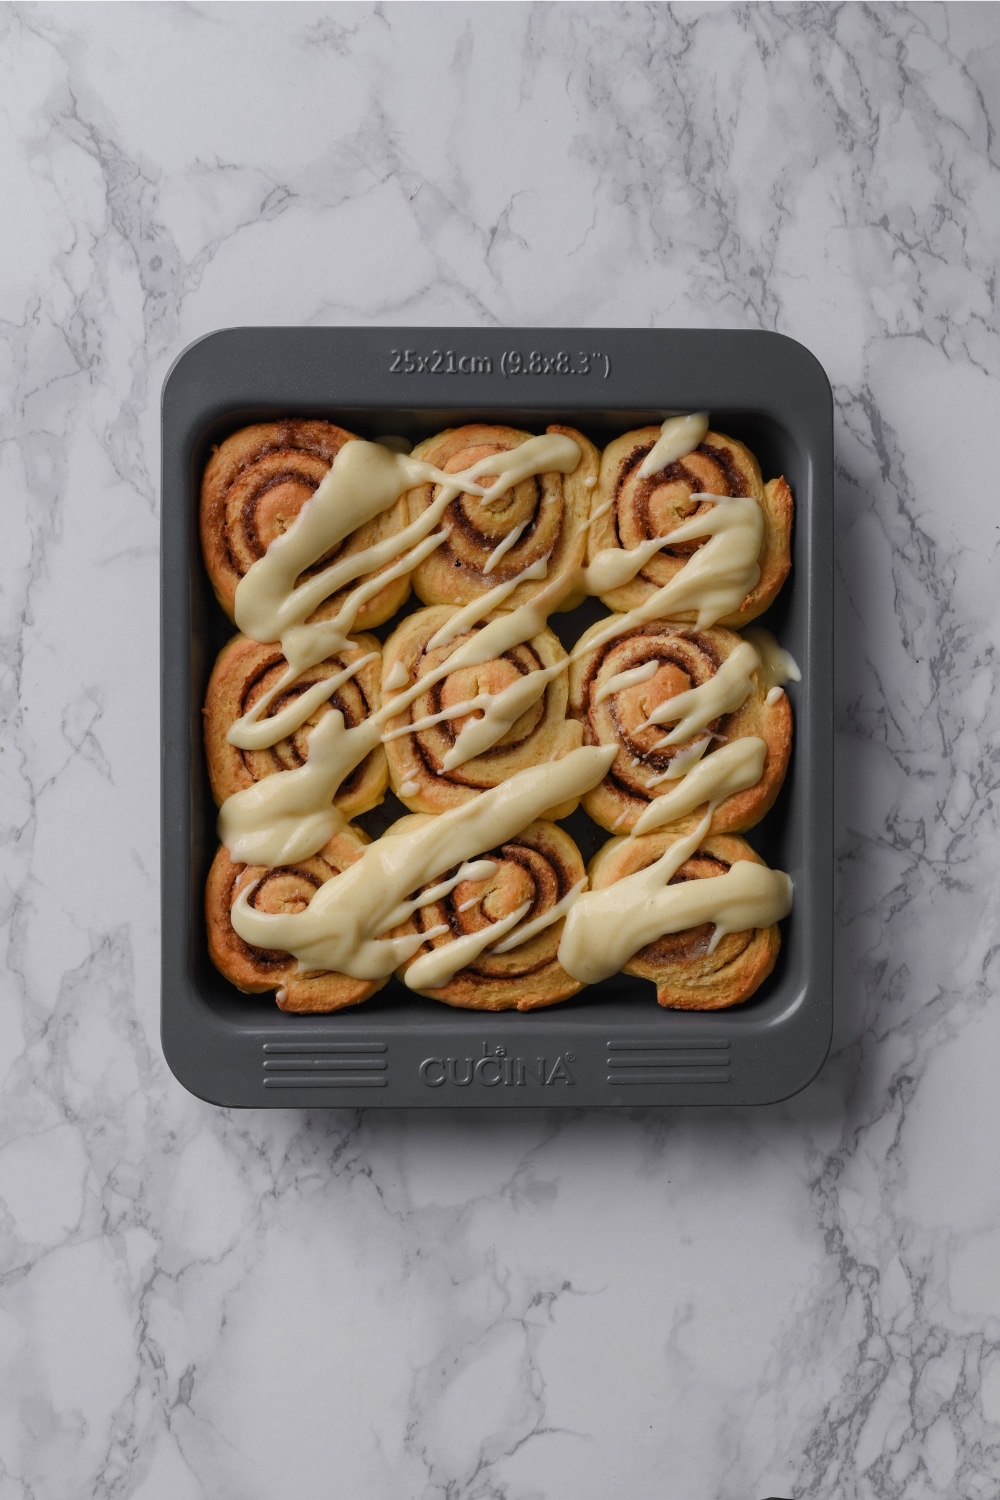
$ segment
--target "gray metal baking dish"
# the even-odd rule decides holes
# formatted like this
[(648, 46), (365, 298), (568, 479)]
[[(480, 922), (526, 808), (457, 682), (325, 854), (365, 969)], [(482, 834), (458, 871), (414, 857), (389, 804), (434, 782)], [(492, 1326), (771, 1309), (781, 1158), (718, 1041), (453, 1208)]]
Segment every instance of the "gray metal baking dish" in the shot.
[[(827, 1055), (831, 1032), (832, 770), (832, 397), (823, 369), (804, 347), (780, 335), (755, 331), (244, 328), (214, 332), (183, 351), (166, 377), (162, 403), (162, 1042), (168, 1064), (188, 1091), (219, 1105), (269, 1107), (725, 1105), (774, 1102), (795, 1093), (813, 1078)], [(758, 456), (765, 477), (785, 473), (797, 502), (792, 575), (763, 622), (775, 631), (803, 668), (803, 681), (792, 690), (796, 737), (789, 776), (777, 805), (748, 838), (768, 862), (791, 873), (796, 895), (776, 970), (752, 1000), (727, 1012), (685, 1013), (660, 1009), (649, 982), (619, 976), (551, 1009), (526, 1014), (463, 1012), (414, 995), (395, 981), (360, 1008), (314, 1017), (283, 1015), (269, 996), (243, 996), (208, 960), (202, 908), (204, 881), (218, 841), (201, 746), (201, 706), (214, 655), (232, 630), (215, 601), (200, 555), (196, 520), (200, 477), (212, 444), (247, 423), (290, 416), (325, 416), (369, 438), (398, 433), (415, 440), (471, 419), (504, 421), (538, 432), (552, 419), (576, 425), (598, 443), (675, 411), (709, 409), (714, 427), (743, 439)], [(574, 640), (603, 607), (594, 601), (552, 622), (566, 641)], [(568, 825), (588, 859), (605, 837), (579, 813)], [(404, 811), (389, 798), (386, 819)]]

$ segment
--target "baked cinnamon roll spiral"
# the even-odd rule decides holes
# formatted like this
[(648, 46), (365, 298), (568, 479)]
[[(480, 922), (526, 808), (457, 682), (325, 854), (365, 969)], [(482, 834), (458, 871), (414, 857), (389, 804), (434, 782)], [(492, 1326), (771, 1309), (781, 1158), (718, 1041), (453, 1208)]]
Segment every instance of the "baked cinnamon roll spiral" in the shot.
[[(600, 825), (615, 834), (632, 831), (653, 800), (673, 792), (682, 782), (674, 773), (686, 765), (690, 768), (707, 759), (735, 740), (754, 735), (764, 742), (763, 766), (757, 783), (723, 798), (715, 808), (710, 829), (714, 832), (747, 830), (759, 821), (773, 804), (786, 774), (792, 739), (791, 709), (785, 693), (769, 693), (757, 670), (735, 672), (731, 703), (747, 693), (740, 706), (712, 717), (702, 727), (670, 744), (665, 742), (681, 730), (684, 720), (661, 718), (668, 701), (714, 682), (737, 648), (742, 653), (726, 670), (754, 661), (754, 653), (737, 633), (718, 627), (703, 630), (664, 622), (639, 627), (587, 652), (588, 639), (600, 636), (607, 622), (603, 620), (586, 632), (575, 649), (570, 678), (570, 711), (583, 724), (585, 744), (619, 745), (619, 752), (604, 782), (583, 797), (584, 810)], [(693, 809), (683, 821), (685, 826), (697, 820)], [(653, 715), (662, 721), (650, 724)]]
[[(215, 450), (207, 466), (202, 483), (200, 520), (202, 545), (207, 570), (220, 605), (232, 620), (237, 584), (275, 538), (287, 531), (329, 470), (338, 452), (354, 435), (325, 421), (291, 419), (279, 422), (257, 424), (234, 433)], [(313, 564), (297, 581), (303, 582), (336, 560), (357, 553), (401, 531), (406, 523), (406, 505), (404, 497), (357, 530)], [(393, 580), (361, 609), (357, 622), (361, 629), (387, 621), (409, 595), (409, 577)], [(358, 579), (324, 601), (310, 618), (314, 620), (332, 618)]]
[[(660, 436), (660, 429), (651, 426), (627, 433), (611, 443), (602, 455), (598, 485), (593, 493), (588, 549), (589, 559), (604, 549), (631, 549), (652, 538), (664, 536), (710, 506), (710, 502), (691, 500), (692, 493), (751, 497), (759, 501), (765, 522), (759, 559), (760, 577), (737, 611), (723, 616), (718, 623), (730, 626), (744, 626), (764, 611), (775, 598), (789, 571), (793, 503), (790, 488), (783, 477), (764, 484), (756, 458), (741, 442), (710, 430), (695, 450), (648, 478), (638, 472)], [(643, 604), (653, 592), (670, 582), (705, 540), (695, 539), (665, 545), (648, 560), (633, 580), (600, 596), (608, 607), (622, 613)], [(693, 621), (695, 613), (681, 611), (675, 618)]]
[[(425, 604), (466, 604), (545, 558), (549, 562), (546, 580), (523, 581), (505, 602), (504, 608), (515, 608), (584, 561), (591, 488), (585, 481), (596, 480), (599, 453), (587, 439), (573, 428), (551, 425), (546, 432), (568, 436), (579, 446), (581, 457), (573, 473), (544, 473), (521, 480), (488, 506), (476, 495), (461, 494), (447, 506), (440, 526), (451, 529), (447, 540), (417, 567), (413, 575), (414, 590)], [(500, 472), (499, 458), (527, 441), (532, 435), (509, 427), (473, 424), (442, 433), (417, 445), (412, 456), (433, 464), (448, 474), (467, 469), (496, 454), (498, 459), (497, 473), (481, 472), (476, 482), (487, 488)], [(410, 521), (415, 521), (441, 492), (437, 485), (425, 484), (408, 492)]]
[(303, 911), (321, 885), (350, 866), (362, 854), (366, 841), (353, 829), (337, 833), (319, 854), (290, 866), (271, 869), (234, 863), (224, 847), (219, 848), (208, 875), (205, 905), (209, 953), (216, 968), (241, 991), (254, 994), (276, 989), (276, 1002), (281, 1010), (302, 1013), (326, 1013), (359, 1004), (381, 988), (385, 981), (358, 980), (343, 974), (324, 972), (299, 974), (297, 960), (287, 952), (256, 948), (246, 943), (233, 929), (230, 912), (234, 901), (244, 888), (258, 882), (248, 901), (256, 910), (282, 914)]
[[(708, 924), (663, 936), (643, 948), (624, 965), (624, 972), (653, 981), (660, 1006), (688, 1010), (716, 1010), (734, 1006), (750, 998), (773, 970), (781, 944), (778, 925), (722, 935), (714, 951), (710, 951), (715, 928)], [(633, 838), (613, 838), (592, 860), (589, 870), (590, 888), (600, 890), (655, 863), (677, 839), (675, 828)], [(764, 862), (743, 839), (718, 834), (705, 838), (692, 856), (681, 865), (669, 884), (725, 875), (735, 863), (746, 860), (764, 866)]]
[[(523, 908), (523, 915), (515, 928), (477, 956), (440, 988), (411, 987), (450, 1006), (487, 1011), (514, 1009), (525, 1011), (552, 1005), (577, 993), (584, 986), (567, 975), (556, 958), (565, 917), (544, 923), (560, 902), (568, 903), (587, 875), (574, 840), (552, 823), (537, 820), (517, 838), (481, 856), (496, 866), (496, 872), (484, 881), (461, 881), (445, 898), (417, 909), (408, 930), (429, 931), (440, 924), (449, 930), (427, 942), (435, 950), (464, 935), (484, 932)], [(502, 949), (516, 940), (518, 930), (537, 923), (537, 930), (526, 942)], [(415, 959), (400, 971), (403, 976)]]
[[(392, 790), (414, 812), (439, 813), (467, 801), (527, 767), (558, 759), (582, 743), (581, 726), (566, 717), (568, 693), (566, 654), (555, 635), (546, 628), (531, 639), (482, 664), (457, 668), (429, 686), (401, 714), (387, 721), (385, 744)], [(387, 640), (383, 649), (382, 698), (387, 710), (394, 696), (408, 696), (406, 688), (424, 678), (432, 679), (449, 657), (496, 616), (490, 616), (443, 646), (431, 647), (432, 638), (457, 614), (453, 609), (440, 605), (409, 615)], [(529, 674), (555, 668), (551, 681), (540, 683), (539, 695), (489, 748), (458, 765), (449, 764), (466, 724), (482, 716), (487, 697), (502, 706), (502, 693), (523, 683)], [(550, 811), (552, 817), (567, 817), (575, 804)], [(402, 732), (407, 725), (423, 725), (408, 732)]]
[[(380, 705), (380, 645), (375, 635), (354, 636), (347, 647), (302, 673), (275, 695), (259, 720), (263, 724), (291, 707), (316, 684), (334, 677), (344, 678), (349, 667), (358, 666), (353, 675), (342, 680), (330, 697), (316, 708), (302, 724), (275, 744), (259, 749), (239, 748), (226, 740), (230, 727), (275, 689), (288, 668), (278, 644), (262, 644), (237, 634), (220, 652), (209, 682), (204, 710), (204, 740), (212, 792), (217, 804), (272, 774), (299, 768), (308, 760), (308, 735), (326, 713), (338, 709), (348, 729), (366, 720)], [(346, 817), (354, 817), (380, 804), (389, 780), (384, 753), (379, 745), (344, 780), (333, 801)]]

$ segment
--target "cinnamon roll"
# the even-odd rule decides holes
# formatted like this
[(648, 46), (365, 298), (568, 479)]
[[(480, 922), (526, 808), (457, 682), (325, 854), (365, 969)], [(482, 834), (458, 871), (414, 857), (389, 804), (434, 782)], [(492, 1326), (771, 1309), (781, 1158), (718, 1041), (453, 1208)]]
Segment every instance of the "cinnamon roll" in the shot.
[[(619, 745), (619, 752), (604, 782), (583, 797), (584, 808), (599, 825), (614, 833), (631, 832), (641, 820), (655, 821), (648, 811), (655, 800), (677, 792), (683, 778), (724, 750), (730, 762), (735, 741), (754, 738), (756, 746), (745, 746), (752, 772), (711, 779), (698, 769), (698, 784), (716, 781), (711, 832), (744, 831), (757, 823), (772, 806), (786, 774), (792, 742), (792, 717), (787, 695), (771, 690), (757, 650), (733, 631), (717, 627), (703, 630), (665, 623), (641, 626), (587, 651), (588, 640), (601, 636), (605, 620), (587, 630), (574, 650), (570, 678), (570, 711), (583, 724), (585, 744)], [(697, 802), (673, 820), (687, 826), (704, 807)], [(677, 713), (669, 706), (677, 699)]]
[(243, 889), (257, 882), (249, 900), (255, 909), (271, 913), (295, 913), (307, 907), (318, 888), (360, 858), (366, 840), (356, 829), (336, 833), (319, 854), (290, 866), (271, 869), (234, 863), (224, 847), (219, 848), (208, 875), (205, 905), (209, 953), (216, 968), (242, 992), (260, 993), (275, 989), (278, 1007), (287, 1012), (312, 1013), (331, 1012), (359, 1004), (381, 988), (385, 981), (358, 980), (343, 974), (329, 972), (299, 973), (298, 961), (287, 952), (250, 947), (234, 930), (230, 916), (233, 902)]
[[(666, 934), (641, 949), (624, 966), (624, 972), (653, 981), (660, 1006), (688, 1010), (717, 1010), (737, 1005), (752, 996), (773, 970), (781, 944), (778, 925), (724, 934), (712, 950), (714, 925), (707, 923), (683, 931)], [(591, 889), (599, 891), (654, 864), (677, 838), (676, 830), (667, 830), (635, 838), (611, 839), (590, 863), (589, 878)], [(718, 834), (704, 839), (694, 853), (682, 864), (669, 883), (670, 887), (693, 880), (726, 875), (732, 866), (744, 860), (764, 867), (764, 861), (740, 838)]]
[[(584, 560), (591, 489), (597, 476), (599, 457), (594, 445), (574, 428), (549, 426), (546, 432), (568, 436), (580, 449), (580, 459), (571, 473), (547, 472), (520, 479), (495, 500), (484, 502), (480, 496), (462, 493), (447, 506), (441, 525), (451, 529), (447, 541), (416, 567), (413, 577), (414, 591), (429, 605), (469, 603), (492, 588), (513, 580), (533, 565), (547, 560), (547, 583), (574, 572)], [(509, 427), (473, 424), (444, 432), (418, 445), (411, 455), (452, 474), (479, 466), (477, 482), (487, 488), (503, 469), (502, 457), (526, 442), (532, 435)], [(414, 522), (441, 493), (440, 486), (427, 483), (408, 492), (409, 516)], [(503, 604), (505, 608), (516, 608), (545, 586), (540, 580), (524, 580)], [(498, 459), (496, 471), (481, 466), (494, 454)]]
[[(347, 729), (364, 721), (380, 707), (380, 644), (375, 636), (366, 634), (351, 638), (349, 645), (282, 687), (282, 680), (289, 672), (278, 644), (262, 644), (237, 634), (219, 654), (209, 682), (203, 711), (205, 750), (213, 795), (217, 804), (270, 775), (302, 766), (308, 758), (308, 735), (323, 716), (333, 709), (341, 712)], [(377, 746), (343, 781), (333, 803), (349, 818), (375, 808), (383, 799), (389, 779), (382, 746)], [(334, 691), (290, 731), (272, 744), (246, 749), (230, 743), (226, 737), (235, 722), (250, 714), (263, 727), (290, 711), (296, 719), (295, 705), (322, 682), (336, 680)], [(254, 712), (263, 699), (267, 705), (258, 718)]]
[[(204, 559), (217, 599), (232, 620), (237, 585), (253, 564), (264, 555), (272, 541), (288, 530), (332, 465), (337, 453), (354, 435), (325, 421), (293, 419), (257, 424), (234, 433), (213, 451), (202, 481), (200, 524)], [(299, 584), (324, 569), (335, 559), (343, 559), (400, 532), (406, 524), (406, 502), (403, 497), (318, 560), (298, 579)], [(409, 577), (395, 579), (362, 607), (358, 623), (362, 629), (385, 622), (402, 605), (409, 593)], [(311, 619), (333, 618), (356, 579), (321, 604)]]
[[(384, 739), (392, 790), (414, 812), (441, 813), (500, 783), (519, 770), (557, 760), (582, 743), (581, 726), (566, 717), (568, 694), (566, 652), (548, 628), (480, 664), (443, 669), (498, 616), (490, 615), (446, 644), (434, 645), (435, 635), (444, 632), (458, 612), (442, 605), (415, 612), (400, 624), (384, 644), (382, 688), (384, 711), (387, 715), (395, 696), (409, 705), (387, 721)], [(470, 758), (466, 758), (470, 736), (490, 742)], [(575, 803), (549, 811), (552, 817), (568, 817)], [(428, 688), (414, 697), (412, 687), (426, 678)]]
[[(646, 478), (638, 472), (660, 436), (660, 429), (651, 426), (627, 433), (610, 444), (602, 454), (598, 484), (593, 492), (588, 547), (589, 560), (607, 549), (633, 549), (654, 538), (665, 536), (709, 507), (712, 502), (692, 499), (692, 495), (747, 496), (757, 500), (763, 515), (763, 537), (758, 558), (759, 578), (736, 611), (723, 615), (717, 622), (729, 626), (744, 626), (769, 607), (789, 572), (793, 499), (784, 477), (764, 483), (756, 458), (740, 441), (709, 430), (694, 451)], [(669, 583), (703, 543), (705, 538), (690, 538), (666, 545), (651, 555), (632, 580), (599, 596), (609, 608), (624, 612), (640, 606), (657, 590)], [(695, 620), (695, 612), (681, 610), (673, 618)]]
[(412, 931), (446, 930), (428, 939), (428, 947), (447, 958), (449, 943), (486, 932), (501, 923), (499, 937), (438, 988), (415, 981), (420, 954), (399, 971), (412, 989), (455, 1007), (489, 1011), (512, 1009), (526, 1011), (552, 1005), (577, 993), (584, 986), (566, 974), (558, 962), (557, 953), (567, 907), (586, 882), (585, 866), (573, 839), (552, 823), (536, 820), (517, 837), (481, 856), (495, 868), (485, 879), (460, 881), (446, 896), (419, 908), (411, 919)]

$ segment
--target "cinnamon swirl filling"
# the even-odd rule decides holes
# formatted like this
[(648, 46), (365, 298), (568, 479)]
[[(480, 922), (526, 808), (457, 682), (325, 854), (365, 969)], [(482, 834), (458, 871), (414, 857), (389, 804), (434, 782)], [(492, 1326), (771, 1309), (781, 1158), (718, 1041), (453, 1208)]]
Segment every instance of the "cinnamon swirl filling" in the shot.
[[(232, 620), (237, 585), (277, 538), (287, 532), (328, 472), (339, 451), (354, 435), (331, 423), (302, 419), (252, 425), (231, 435), (213, 452), (202, 481), (200, 520), (203, 554), (216, 597)], [(402, 497), (395, 505), (358, 529), (308, 568), (299, 579), (301, 583), (333, 562), (359, 552), (401, 531), (406, 521), (406, 502)], [(363, 607), (360, 628), (383, 623), (401, 606), (409, 592), (409, 578), (394, 579)], [(349, 591), (346, 587), (320, 604), (311, 619), (332, 619)]]
[[(586, 632), (572, 654), (570, 711), (583, 726), (585, 744), (617, 745), (620, 749), (605, 780), (583, 799), (586, 812), (613, 834), (631, 831), (652, 801), (676, 789), (686, 771), (742, 737), (755, 736), (764, 742), (763, 770), (755, 785), (721, 798), (712, 819), (713, 832), (748, 829), (772, 806), (785, 776), (791, 747), (791, 710), (785, 693), (769, 696), (766, 683), (760, 680), (759, 659), (737, 633), (718, 627), (701, 630), (667, 623), (644, 625), (587, 651), (588, 639), (602, 634), (603, 620)], [(698, 727), (687, 733), (681, 712), (671, 716), (671, 700), (697, 705), (688, 695), (703, 689), (704, 709), (693, 717)], [(733, 682), (714, 696), (723, 711), (713, 712), (713, 687), (723, 670)], [(738, 647), (742, 654), (726, 668)]]
[(353, 830), (336, 834), (317, 856), (275, 869), (233, 863), (224, 847), (219, 849), (211, 867), (206, 887), (205, 907), (209, 954), (218, 971), (244, 993), (260, 993), (276, 990), (276, 1002), (283, 1011), (321, 1014), (359, 1004), (376, 992), (385, 981), (361, 980), (333, 972), (300, 973), (298, 963), (288, 952), (256, 947), (244, 942), (232, 925), (231, 908), (239, 893), (253, 886), (248, 900), (254, 910), (274, 914), (290, 914), (305, 910), (320, 887), (359, 859), (365, 847), (363, 836)]
[[(323, 717), (332, 710), (341, 713), (346, 729), (365, 722), (380, 706), (380, 645), (373, 635), (355, 636), (347, 647), (286, 683), (287, 665), (279, 646), (259, 643), (236, 635), (221, 651), (210, 678), (204, 710), (205, 749), (213, 795), (217, 804), (271, 775), (301, 768), (308, 760), (308, 736)], [(290, 732), (273, 743), (256, 748), (239, 747), (227, 738), (236, 722), (254, 716), (262, 703), (267, 706), (257, 721), (264, 727), (290, 712), (296, 720), (295, 707), (318, 683), (337, 680), (336, 689)], [(333, 803), (348, 817), (354, 817), (380, 804), (388, 783), (385, 754), (379, 745), (343, 779)]]
[[(546, 821), (533, 822), (521, 835), (482, 855), (495, 869), (485, 880), (459, 882), (444, 898), (419, 908), (412, 920), (417, 931), (440, 930), (428, 943), (434, 949), (476, 933), (485, 939), (496, 928), (497, 941), (483, 950), (441, 987), (412, 986), (421, 992), (455, 1007), (495, 1011), (506, 1009), (530, 1010), (557, 1003), (578, 992), (583, 986), (565, 973), (556, 955), (565, 920), (560, 913), (585, 881), (584, 863), (572, 839), (561, 829)], [(518, 935), (530, 930), (534, 934), (522, 943)], [(504, 925), (516, 916), (517, 922), (508, 933)]]
[[(491, 588), (514, 579), (537, 562), (547, 561), (547, 583), (582, 564), (586, 546), (585, 529), (592, 485), (598, 469), (598, 450), (575, 429), (551, 425), (546, 432), (567, 435), (580, 449), (580, 459), (572, 473), (550, 472), (525, 477), (494, 500), (462, 493), (448, 505), (441, 525), (451, 529), (446, 542), (415, 568), (413, 580), (416, 593), (428, 605), (470, 603)], [(478, 466), (478, 482), (486, 489), (502, 470), (501, 457), (524, 443), (531, 435), (509, 427), (474, 424), (442, 433), (418, 445), (411, 457), (434, 464), (445, 473), (457, 473)], [(441, 493), (441, 485), (427, 483), (408, 492), (410, 521), (416, 520)], [(541, 581), (521, 583), (506, 605), (512, 609), (542, 589)], [(488, 460), (495, 455), (498, 461), (496, 474), (489, 473)]]
[[(774, 599), (789, 570), (792, 497), (784, 478), (764, 484), (756, 458), (742, 442), (709, 430), (695, 450), (646, 477), (640, 471), (660, 436), (660, 428), (650, 427), (631, 432), (612, 442), (602, 455), (599, 481), (593, 495), (588, 550), (590, 560), (605, 549), (629, 550), (657, 538), (669, 538), (670, 533), (708, 511), (715, 502), (699, 496), (750, 497), (759, 503), (764, 519), (764, 534), (759, 559), (760, 577), (737, 611), (722, 618), (723, 625), (744, 625), (764, 611)], [(637, 607), (672, 579), (704, 541), (690, 538), (673, 543), (665, 541), (631, 581), (600, 596), (607, 607), (624, 612)], [(678, 619), (694, 619), (692, 612), (680, 612)]]
[[(385, 747), (393, 792), (414, 812), (432, 813), (456, 806), (526, 767), (558, 759), (581, 743), (581, 728), (568, 717), (567, 657), (555, 635), (547, 629), (485, 662), (439, 675), (452, 655), (496, 616), (489, 616), (448, 644), (435, 647), (432, 639), (453, 618), (455, 611), (440, 605), (409, 616), (386, 641), (383, 653), (383, 701), (388, 712), (395, 692), (411, 701), (401, 714), (387, 720)], [(503, 705), (504, 695), (515, 694), (530, 679), (537, 684), (537, 695), (507, 728), (501, 718), (496, 740), (471, 758), (454, 765), (467, 725)], [(414, 698), (410, 687), (427, 677), (428, 688)]]
[[(716, 943), (714, 926), (707, 922), (692, 928), (664, 935), (640, 949), (624, 966), (624, 972), (653, 981), (661, 1007), (692, 1010), (718, 1010), (741, 1003), (754, 994), (773, 969), (781, 946), (778, 925), (723, 934)], [(589, 876), (592, 889), (601, 890), (657, 862), (677, 837), (676, 830), (665, 830), (635, 838), (612, 839), (591, 862)], [(717, 834), (706, 838), (669, 880), (668, 887), (724, 875), (739, 861), (765, 864), (743, 839)]]

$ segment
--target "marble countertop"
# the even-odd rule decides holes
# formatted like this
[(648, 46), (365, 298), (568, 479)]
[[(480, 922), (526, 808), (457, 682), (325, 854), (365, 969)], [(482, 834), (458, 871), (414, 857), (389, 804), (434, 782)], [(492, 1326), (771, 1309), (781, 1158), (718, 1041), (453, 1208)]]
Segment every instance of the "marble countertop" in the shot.
[[(143, 1500), (532, 1500), (995, 1497), (1000, 1469), (1000, 1163), (996, 745), (998, 317), (1000, 13), (995, 5), (18, 5), (0, 10), (0, 485), (2, 489), (2, 1051), (0, 1500), (127, 1496)], [(837, 1029), (819, 1081), (785, 1105), (753, 1111), (466, 1113), (224, 1112), (189, 1097), (166, 1070), (158, 1045), (158, 391), (185, 344), (220, 325), (378, 323), (424, 325), (699, 326), (777, 329), (808, 344), (829, 372), (837, 403)]]

